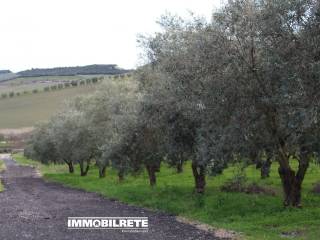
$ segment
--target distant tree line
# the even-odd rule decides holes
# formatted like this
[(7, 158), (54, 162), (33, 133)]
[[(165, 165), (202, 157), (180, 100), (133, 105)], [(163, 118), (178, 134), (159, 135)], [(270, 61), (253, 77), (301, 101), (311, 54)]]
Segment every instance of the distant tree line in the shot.
[[(43, 91), (46, 92), (57, 90), (60, 90), (66, 88), (86, 85), (91, 84), (95, 84), (103, 80), (105, 78), (102, 76), (98, 77), (94, 77), (81, 80), (74, 80), (47, 86), (43, 87)], [(10, 98), (24, 94), (24, 95), (30, 93), (37, 93), (41, 91), (38, 89), (34, 89), (30, 91), (26, 90), (22, 92), (16, 92), (12, 91), (7, 93), (5, 92), (0, 94), (0, 98), (3, 99)], [(120, 79), (131, 78), (132, 74), (130, 73), (125, 73), (127, 74), (113, 75), (109, 75), (108, 79)]]
[(70, 67), (46, 68), (48, 69), (34, 69), (23, 71), (17, 73), (19, 77), (28, 77), (49, 76), (64, 76), (85, 75), (106, 74), (112, 74), (110, 75), (120, 74), (124, 74), (129, 72), (132, 70), (128, 70), (122, 69), (117, 67), (117, 65), (111, 64), (109, 65), (90, 65), (86, 66)]
[[(92, 84), (95, 84), (104, 79), (104, 77), (92, 77), (94, 78), (90, 78), (83, 80), (74, 80), (67, 82), (63, 83), (59, 83), (54, 85), (45, 86), (43, 89), (44, 92), (46, 92), (64, 89), (65, 88), (74, 87)], [(19, 96), (23, 94), (34, 93), (34, 94), (40, 92), (40, 90), (38, 89), (34, 89), (29, 91), (25, 90), (22, 92), (16, 92), (12, 91), (8, 93), (1, 93), (1, 95), (0, 95), (2, 99), (11, 98), (16, 97), (14, 96)]]

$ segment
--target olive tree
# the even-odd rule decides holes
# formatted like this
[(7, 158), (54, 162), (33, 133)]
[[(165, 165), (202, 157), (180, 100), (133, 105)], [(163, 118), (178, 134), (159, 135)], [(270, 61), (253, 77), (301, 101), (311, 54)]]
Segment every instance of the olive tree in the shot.
[[(162, 122), (167, 132), (168, 159), (176, 163), (190, 159), (192, 162), (192, 169), (195, 181), (195, 190), (200, 193), (204, 192), (205, 184), (205, 177), (208, 171), (218, 172), (218, 168), (223, 168), (227, 165), (218, 163), (220, 161), (225, 163), (225, 159), (218, 157), (213, 158), (212, 154), (206, 150), (210, 147), (214, 145), (212, 135), (219, 131), (221, 127), (215, 124), (216, 122), (220, 125), (223, 119), (229, 116), (215, 114), (217, 106), (207, 105), (208, 100), (219, 98), (219, 92), (212, 92), (207, 83), (212, 79), (212, 74), (219, 74), (214, 71), (220, 70), (219, 63), (223, 66), (223, 62), (212, 63), (207, 59), (224, 58), (224, 52), (217, 46), (212, 44), (218, 41), (218, 36), (215, 29), (210, 28), (208, 24), (201, 19), (195, 19), (190, 22), (186, 22), (179, 18), (170, 16), (166, 16), (161, 19), (160, 23), (164, 30), (162, 33), (158, 33), (155, 37), (142, 38), (141, 42), (146, 51), (146, 55), (149, 61), (150, 69), (158, 78), (153, 83), (151, 90), (153, 92), (152, 97), (158, 101), (162, 115)], [(224, 106), (219, 106), (221, 113)], [(205, 135), (210, 135), (210, 137), (202, 137)], [(207, 117), (212, 118), (208, 121)], [(210, 128), (210, 131), (204, 130)], [(224, 103), (220, 101), (220, 105)], [(215, 137), (219, 137), (218, 133)]]
[[(212, 22), (207, 24), (197, 18), (189, 22), (173, 17), (164, 17), (161, 22), (165, 30), (144, 41), (148, 59), (153, 68), (167, 76), (164, 86), (176, 100), (176, 109), (183, 109), (184, 114), (197, 123), (198, 140), (193, 159), (194, 166), (197, 166), (198, 174), (205, 171), (200, 167), (209, 165), (224, 166), (225, 161), (248, 156), (255, 141), (262, 145), (256, 148), (271, 151), (279, 164), (279, 173), (284, 189), (284, 204), (299, 207), (301, 199), (301, 186), (311, 157), (315, 150), (314, 144), (319, 132), (318, 116), (319, 78), (319, 2), (310, 0), (294, 1), (233, 0), (229, 2), (221, 9), (213, 14)], [(298, 160), (299, 169), (295, 172), (290, 165), (290, 159)]]
[[(285, 196), (284, 205), (300, 206), (301, 198), (301, 186), (313, 151), (312, 147), (314, 138), (318, 131), (317, 115), (319, 107), (315, 99), (319, 99), (319, 61), (316, 57), (319, 52), (319, 45), (314, 41), (319, 38), (315, 32), (314, 21), (318, 21), (319, 6), (316, 1), (230, 1), (226, 7), (214, 16), (214, 22), (221, 30), (221, 35), (228, 40), (219, 45), (225, 49), (229, 63), (229, 73), (232, 77), (226, 78), (222, 75), (222, 80), (228, 82), (228, 89), (238, 96), (233, 113), (233, 121), (229, 122), (228, 127), (232, 128), (241, 127), (237, 134), (232, 134), (235, 139), (245, 136), (246, 141), (241, 141), (239, 145), (247, 146), (252, 136), (256, 136), (262, 133), (266, 135), (267, 144), (272, 140), (274, 152), (279, 163), (279, 173), (283, 186)], [(294, 171), (290, 165), (290, 159), (298, 160), (299, 164), (298, 170)]]
[(70, 172), (73, 172), (73, 163), (79, 163), (80, 171), (81, 176), (86, 176), (90, 167), (90, 163), (93, 158), (95, 151), (95, 144), (93, 135), (88, 121), (85, 115), (88, 101), (86, 97), (78, 97), (67, 103), (64, 109), (50, 120), (51, 127), (50, 130), (50, 135), (54, 143), (61, 160), (68, 164)]
[(69, 174), (74, 172), (74, 161), (73, 161), (71, 148), (72, 140), (69, 136), (70, 134), (72, 122), (68, 121), (67, 120), (67, 116), (63, 113), (59, 113), (59, 114), (55, 116), (51, 119), (52, 127), (50, 130), (50, 135), (55, 146), (59, 159), (68, 165), (69, 170)]
[(106, 166), (110, 165), (119, 170), (119, 180), (123, 179), (123, 176), (126, 171), (128, 165), (127, 158), (125, 154), (125, 147), (123, 139), (132, 129), (139, 117), (137, 113), (139, 106), (139, 102), (141, 98), (141, 94), (137, 90), (137, 83), (133, 80), (129, 81), (125, 80), (120, 82), (111, 81), (101, 86), (100, 90), (88, 98), (85, 114), (85, 118), (88, 120), (88, 124), (92, 133), (95, 151), (94, 155), (97, 165), (100, 169), (99, 173), (100, 177), (106, 176), (105, 175)]
[(183, 170), (183, 165), (188, 159), (192, 158), (193, 151), (195, 138), (195, 129), (192, 122), (191, 122), (180, 113), (178, 112), (174, 112), (167, 120), (166, 136), (167, 140), (166, 139), (167, 161), (170, 166), (176, 167), (177, 173), (181, 173)]
[(59, 158), (58, 156), (58, 152), (56, 148), (53, 140), (50, 134), (50, 124), (42, 124), (38, 126), (37, 126), (33, 132), (28, 140), (27, 145), (24, 151), (24, 155), (28, 158), (31, 158), (45, 164), (54, 163), (61, 163)]

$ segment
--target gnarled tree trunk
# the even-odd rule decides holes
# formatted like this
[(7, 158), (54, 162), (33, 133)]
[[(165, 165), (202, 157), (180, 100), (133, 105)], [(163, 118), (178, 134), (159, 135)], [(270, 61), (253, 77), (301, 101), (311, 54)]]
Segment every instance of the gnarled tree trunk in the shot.
[(89, 166), (90, 168), (89, 163), (88, 161), (87, 164), (86, 168), (84, 168), (84, 163), (82, 161), (79, 163), (80, 167), (80, 175), (82, 176), (86, 176), (89, 170)]
[(74, 173), (74, 170), (73, 163), (71, 162), (68, 163), (69, 173)]
[(64, 160), (64, 162), (68, 165), (69, 173), (74, 173), (74, 171), (73, 162), (71, 161)]
[(66, 163), (68, 164), (69, 169), (69, 173), (74, 173), (73, 163), (71, 162)]
[(195, 181), (195, 189), (197, 193), (203, 193), (205, 188), (206, 183), (205, 174), (205, 167), (203, 166), (199, 166), (197, 163), (193, 162), (192, 164), (192, 168), (193, 174)]
[(289, 167), (285, 166), (283, 166), (280, 162), (280, 166), (278, 170), (282, 182), (284, 193), (284, 205), (287, 206), (297, 207), (301, 207), (301, 188), (303, 180), (309, 164), (308, 156), (307, 155), (302, 153), (299, 160), (299, 165), (297, 173)]

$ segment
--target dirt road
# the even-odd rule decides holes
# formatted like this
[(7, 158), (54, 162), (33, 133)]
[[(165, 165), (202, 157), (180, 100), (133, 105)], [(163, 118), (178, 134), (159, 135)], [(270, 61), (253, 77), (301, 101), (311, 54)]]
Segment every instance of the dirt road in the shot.
[[(30, 167), (18, 166), (8, 155), (4, 160), (7, 170), (1, 174), (2, 181), (6, 190), (0, 194), (0, 240), (22, 240), (27, 239), (38, 240), (87, 239), (97, 239), (101, 240), (105, 239), (122, 240), (126, 239), (130, 240), (137, 239), (163, 240), (178, 239), (188, 240), (189, 239), (205, 240), (215, 239), (212, 234), (200, 230), (190, 225), (182, 223), (176, 221), (174, 216), (147, 210), (137, 207), (130, 206), (104, 198), (96, 194), (68, 188), (59, 184), (49, 183), (37, 176), (34, 169)], [(129, 217), (149, 217), (149, 231), (146, 233), (124, 233), (119, 230), (85, 230), (67, 229), (67, 218), (72, 216), (79, 217), (87, 217), (91, 216), (114, 217), (124, 216)]]

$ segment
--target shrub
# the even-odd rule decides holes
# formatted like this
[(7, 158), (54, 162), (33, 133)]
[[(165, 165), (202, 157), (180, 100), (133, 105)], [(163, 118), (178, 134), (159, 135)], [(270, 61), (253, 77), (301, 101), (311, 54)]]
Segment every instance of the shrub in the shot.
[(234, 175), (233, 178), (232, 178), (228, 180), (220, 187), (221, 191), (228, 192), (245, 192), (246, 190), (246, 186), (247, 178), (245, 172), (245, 165), (240, 163), (239, 163), (235, 165)]
[(51, 90), (57, 90), (57, 86), (56, 85), (52, 85), (54, 86), (51, 86)]
[(63, 89), (63, 84), (58, 84), (58, 89)]
[(67, 83), (64, 83), (64, 87), (66, 88), (70, 87), (70, 83), (69, 82), (65, 82)]
[(50, 87), (49, 86), (45, 86), (47, 87), (44, 87), (44, 90), (45, 92), (50, 91)]
[(73, 80), (72, 82), (71, 80), (71, 85), (74, 87), (78, 86), (78, 82)]
[(220, 188), (221, 191), (228, 192), (245, 192), (246, 188), (245, 183), (246, 183), (246, 179), (241, 176), (235, 176), (235, 177), (225, 182)]
[(33, 93), (35, 94), (38, 93), (38, 89), (33, 89), (32, 92)]
[(6, 93), (2, 93), (1, 96), (1, 98), (7, 98), (8, 96), (8, 94)]
[(80, 83), (80, 85), (85, 85), (85, 81), (83, 80), (81, 80)]
[(14, 92), (10, 92), (9, 95), (10, 98), (14, 97), (15, 93)]
[(277, 195), (276, 194), (276, 193), (273, 189), (261, 186), (260, 186), (256, 183), (253, 183), (249, 184), (249, 185), (245, 187), (245, 191), (244, 192), (248, 194), (263, 194), (273, 196)]

